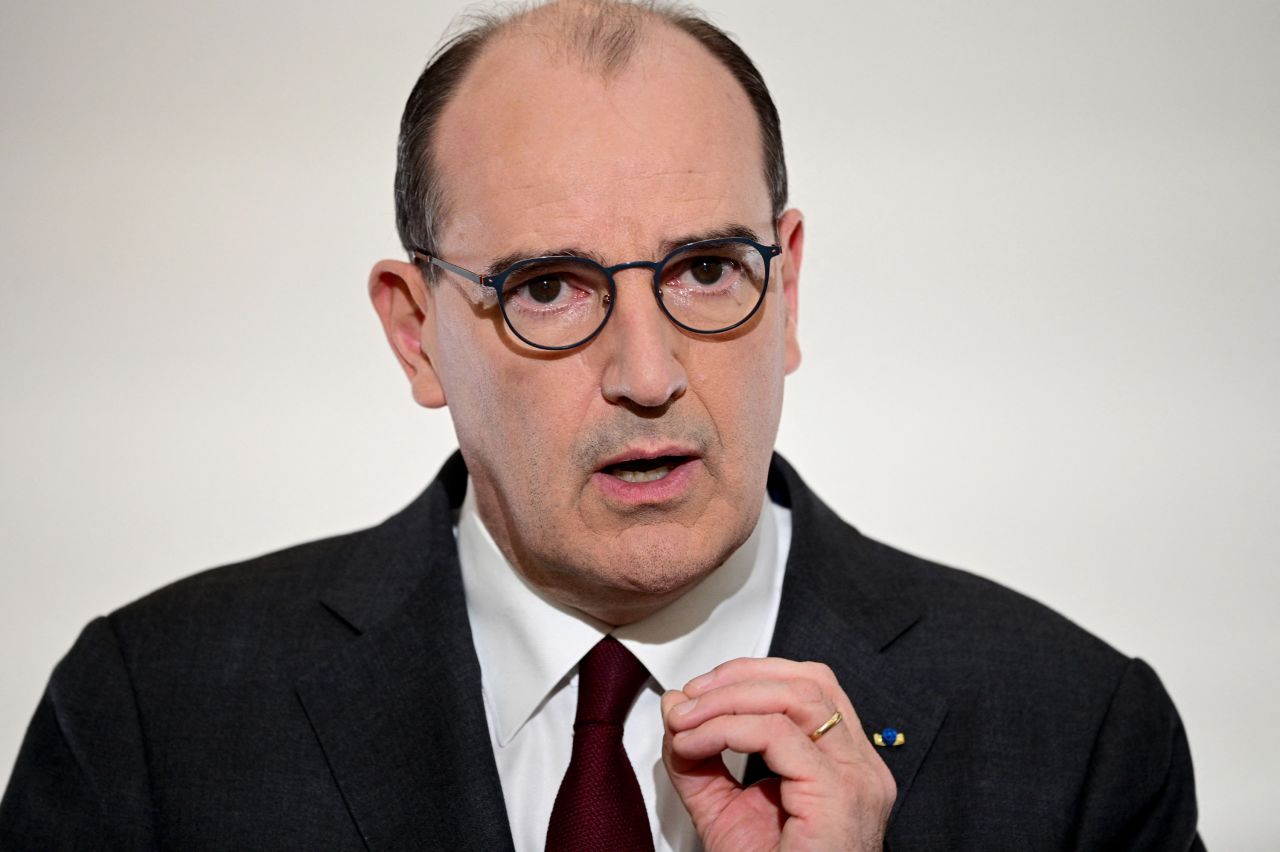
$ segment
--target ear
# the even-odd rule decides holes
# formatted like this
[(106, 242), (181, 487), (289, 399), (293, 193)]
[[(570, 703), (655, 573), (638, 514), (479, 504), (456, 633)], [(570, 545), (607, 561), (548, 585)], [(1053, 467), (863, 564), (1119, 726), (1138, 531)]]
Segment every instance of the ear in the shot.
[(433, 308), (433, 290), (425, 281), (418, 266), (403, 261), (383, 260), (374, 265), (369, 277), (368, 286), (370, 299), (383, 327), (386, 338), (410, 382), (413, 397), (418, 404), (428, 408), (440, 408), (446, 404), (444, 390), (432, 361), (431, 353), (434, 349), (434, 325), (426, 320)]
[(781, 256), (781, 285), (786, 308), (785, 349), (785, 370), (788, 375), (794, 372), (799, 366), (801, 359), (797, 330), (798, 316), (798, 284), (804, 248), (804, 236), (803, 215), (798, 209), (792, 208), (785, 211), (778, 221), (778, 235), (783, 252)]

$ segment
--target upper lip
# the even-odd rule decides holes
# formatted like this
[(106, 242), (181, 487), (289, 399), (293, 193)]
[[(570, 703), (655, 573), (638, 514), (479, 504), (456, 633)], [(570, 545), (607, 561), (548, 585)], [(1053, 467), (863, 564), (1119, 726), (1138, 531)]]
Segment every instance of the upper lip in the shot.
[(674, 444), (670, 445), (663, 445), (652, 448), (629, 448), (609, 457), (601, 463), (597, 469), (602, 470), (626, 462), (659, 458), (668, 456), (697, 457), (698, 453), (690, 448)]

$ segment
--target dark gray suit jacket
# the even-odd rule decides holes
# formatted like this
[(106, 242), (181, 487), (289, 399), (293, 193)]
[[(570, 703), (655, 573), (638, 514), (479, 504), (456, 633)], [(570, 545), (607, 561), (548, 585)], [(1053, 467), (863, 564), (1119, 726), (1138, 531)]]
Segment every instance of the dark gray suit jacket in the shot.
[[(0, 808), (0, 849), (324, 849), (329, 850), (510, 849), (502, 792), (492, 755), (450, 520), (466, 488), (466, 467), (456, 454), (429, 488), (406, 509), (373, 529), (308, 544), (190, 577), (91, 623), (55, 671), (32, 722)], [(861, 536), (820, 502), (785, 462), (775, 456), (769, 481), (772, 498), (793, 510), (792, 542), (772, 654), (829, 663), (850, 696), (868, 735), (889, 725), (905, 733), (906, 745), (881, 751), (899, 786), (886, 846), (893, 850), (1200, 850), (1189, 748), (1177, 713), (1150, 667), (1120, 654), (1043, 606), (976, 576), (922, 561)]]

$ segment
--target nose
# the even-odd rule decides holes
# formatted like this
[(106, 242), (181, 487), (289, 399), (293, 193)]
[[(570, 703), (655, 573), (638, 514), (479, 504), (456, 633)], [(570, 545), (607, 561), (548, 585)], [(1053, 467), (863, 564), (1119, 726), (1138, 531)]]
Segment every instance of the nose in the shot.
[(602, 393), (609, 402), (647, 409), (661, 408), (683, 395), (688, 386), (688, 377), (681, 359), (688, 341), (663, 313), (653, 297), (651, 272), (643, 270), (629, 270), (616, 275), (615, 305), (607, 324), (592, 346), (602, 350), (607, 361), (602, 376)]

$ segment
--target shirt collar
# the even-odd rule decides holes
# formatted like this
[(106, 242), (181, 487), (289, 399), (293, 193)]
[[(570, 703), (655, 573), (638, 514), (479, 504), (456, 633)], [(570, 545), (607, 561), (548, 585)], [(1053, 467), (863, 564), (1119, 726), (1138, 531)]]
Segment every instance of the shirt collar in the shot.
[(731, 658), (763, 654), (762, 634), (771, 631), (778, 566), (778, 532), (773, 505), (766, 497), (754, 532), (721, 566), (668, 606), (639, 621), (616, 629), (583, 613), (549, 599), (509, 565), (477, 513), (473, 489), (469, 487), (458, 516), (456, 532), (468, 613), (482, 674), (482, 685), (494, 719), (499, 746), (506, 746), (549, 697), (567, 682), (581, 658), (605, 635), (610, 632), (642, 662), (663, 690), (677, 689), (696, 676)]

